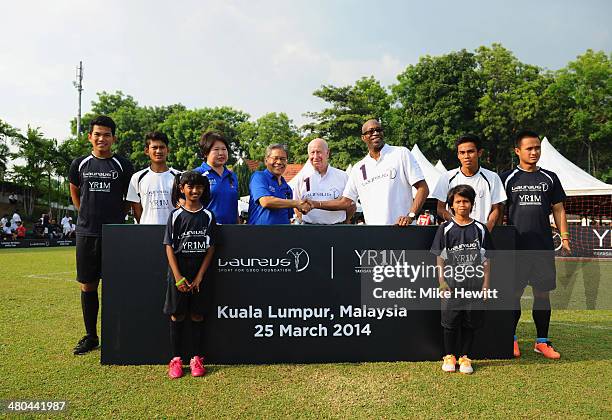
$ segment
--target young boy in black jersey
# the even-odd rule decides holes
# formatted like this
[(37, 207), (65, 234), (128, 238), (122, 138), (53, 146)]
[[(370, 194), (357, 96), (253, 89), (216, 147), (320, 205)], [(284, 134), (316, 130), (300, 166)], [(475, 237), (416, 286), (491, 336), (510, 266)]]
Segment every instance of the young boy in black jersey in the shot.
[[(442, 367), (444, 372), (455, 372), (457, 361), (455, 354), (463, 355), (459, 358), (459, 372), (470, 375), (473, 371), (469, 356), (474, 336), (474, 331), (484, 325), (484, 309), (482, 304), (486, 298), (490, 283), (489, 278), (490, 267), (488, 259), (492, 247), (490, 234), (486, 226), (480, 222), (470, 218), (476, 195), (475, 190), (469, 185), (462, 184), (454, 187), (448, 192), (447, 203), (454, 216), (439, 227), (430, 251), (438, 256), (437, 261), (440, 289), (444, 296), (441, 302), (441, 323), (444, 330), (444, 345), (446, 354)], [(460, 353), (456, 352), (459, 333), (462, 339), (459, 345)], [(466, 291), (478, 293), (470, 293), (470, 297), (464, 297)]]
[(126, 159), (113, 153), (111, 148), (117, 139), (115, 135), (116, 125), (110, 117), (98, 116), (90, 122), (88, 139), (92, 146), (91, 154), (77, 158), (72, 162), (69, 173), (71, 199), (78, 212), (76, 231), (76, 259), (77, 277), (81, 290), (81, 303), (86, 334), (77, 344), (73, 351), (75, 355), (84, 354), (98, 347), (97, 322), (99, 303), (97, 290), (101, 276), (101, 248), (102, 224), (123, 224), (127, 210), (125, 197), (130, 179), (134, 171), (131, 163)]
[(556, 226), (560, 229), (563, 249), (570, 253), (568, 225), (563, 203), (566, 197), (564, 190), (556, 174), (537, 166), (541, 153), (541, 142), (538, 133), (525, 130), (518, 134), (515, 141), (515, 152), (519, 159), (519, 166), (500, 175), (507, 195), (508, 222), (515, 226), (518, 234), (517, 245), (518, 254), (517, 283), (514, 306), (515, 311), (514, 357), (521, 357), (516, 334), (516, 327), (521, 315), (520, 300), (526, 286), (531, 284), (534, 298), (532, 313), (537, 332), (534, 351), (550, 359), (559, 359), (560, 355), (553, 347), (548, 338), (548, 334), (551, 312), (549, 292), (556, 288), (556, 276), (553, 239), (549, 216), (552, 211)]

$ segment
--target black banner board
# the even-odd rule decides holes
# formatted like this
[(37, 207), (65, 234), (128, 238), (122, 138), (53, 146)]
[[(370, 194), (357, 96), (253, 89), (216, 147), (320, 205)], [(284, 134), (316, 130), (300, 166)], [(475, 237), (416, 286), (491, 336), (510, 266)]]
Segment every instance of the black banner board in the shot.
[[(211, 302), (205, 318), (204, 347), (206, 364), (244, 364), (438, 360), (444, 355), (439, 311), (412, 306), (407, 309), (397, 299), (372, 304), (364, 298), (373, 275), (364, 272), (364, 268), (392, 263), (400, 257), (414, 264), (435, 264), (435, 257), (428, 252), (437, 227), (349, 226), (261, 226), (225, 225), (219, 227), (219, 239), (214, 261), (204, 281)], [(167, 262), (162, 243), (164, 226), (128, 225), (105, 225), (103, 231), (102, 338), (101, 363), (106, 364), (163, 364), (170, 360), (169, 319), (162, 312), (167, 281)], [(485, 327), (477, 331), (473, 358), (512, 358), (513, 315), (508, 311), (487, 311)], [(511, 296), (514, 261), (493, 265), (492, 287), (497, 287), (504, 296)], [(497, 227), (492, 234), (497, 249), (513, 250), (515, 230), (510, 227)], [(426, 286), (437, 290), (437, 279), (430, 279)], [(408, 288), (425, 287), (422, 282), (407, 283)]]

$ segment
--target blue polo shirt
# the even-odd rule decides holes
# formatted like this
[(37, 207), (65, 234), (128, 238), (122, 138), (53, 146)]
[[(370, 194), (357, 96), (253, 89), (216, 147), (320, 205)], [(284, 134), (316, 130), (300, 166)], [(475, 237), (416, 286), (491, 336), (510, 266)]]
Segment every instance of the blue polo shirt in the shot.
[(285, 199), (292, 199), (293, 194), (291, 188), (287, 183), (283, 177), (281, 177), (281, 185), (278, 184), (276, 176), (266, 169), (266, 170), (256, 172), (252, 175), (249, 186), (250, 193), (249, 210), (249, 218), (248, 223), (252, 225), (265, 225), (288, 224), (293, 213), (293, 209), (266, 209), (259, 204), (260, 197), (270, 196)]
[(236, 224), (238, 216), (238, 180), (236, 175), (225, 167), (221, 176), (209, 165), (204, 161), (201, 166), (194, 169), (194, 171), (202, 174), (207, 177), (210, 183), (211, 193), (211, 200), (207, 208), (214, 213), (217, 224)]

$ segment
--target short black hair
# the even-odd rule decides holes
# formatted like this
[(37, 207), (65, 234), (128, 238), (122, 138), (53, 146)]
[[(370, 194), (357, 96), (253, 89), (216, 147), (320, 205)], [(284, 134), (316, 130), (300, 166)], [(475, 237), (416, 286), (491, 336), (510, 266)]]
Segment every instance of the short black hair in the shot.
[(454, 187), (448, 192), (447, 199), (447, 204), (451, 212), (454, 214), (454, 209), (453, 211), (452, 205), (454, 201), (454, 196), (457, 195), (467, 198), (470, 202), (473, 209), (476, 196), (476, 191), (469, 185), (465, 184), (461, 184)]
[(525, 129), (527, 130), (522, 130), (518, 132), (515, 138), (515, 146), (516, 148), (520, 148), (520, 146), (522, 139), (527, 138), (537, 138), (541, 140), (539, 135), (536, 131)]
[(216, 141), (221, 141), (225, 145), (228, 150), (228, 154), (230, 149), (229, 144), (224, 135), (218, 131), (210, 130), (203, 133), (199, 141), (200, 153), (202, 158), (206, 158), (210, 152), (213, 146)]
[(473, 134), (469, 133), (465, 134), (460, 135), (458, 138), (455, 142), (455, 149), (458, 149), (458, 146), (464, 143), (466, 143), (470, 142), (474, 143), (479, 152), (482, 148), (482, 143), (479, 137)]
[(99, 115), (90, 122), (89, 127), (89, 133), (91, 134), (93, 131), (93, 127), (96, 125), (106, 127), (111, 129), (111, 132), (114, 137), (115, 135), (116, 129), (116, 125), (112, 118), (109, 117), (105, 115)]
[(152, 131), (145, 134), (145, 146), (148, 147), (153, 140), (160, 141), (162, 141), (167, 147), (169, 143), (169, 140), (167, 136), (162, 132), (158, 131)]

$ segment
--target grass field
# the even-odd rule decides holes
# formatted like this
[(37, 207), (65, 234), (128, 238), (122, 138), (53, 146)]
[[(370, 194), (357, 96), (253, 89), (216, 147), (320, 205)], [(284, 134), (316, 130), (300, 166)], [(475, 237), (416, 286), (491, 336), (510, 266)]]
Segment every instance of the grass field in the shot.
[[(71, 349), (82, 334), (79, 294), (74, 279), (74, 248), (0, 250), (0, 359), (0, 399), (66, 400), (69, 404), (65, 415), (72, 417), (136, 418), (230, 417), (251, 418), (299, 417), (304, 418), (533, 418), (612, 418), (612, 310), (570, 310), (553, 312), (551, 335), (563, 358), (555, 362), (543, 359), (530, 350), (535, 329), (526, 310), (519, 328), (520, 342), (524, 356), (518, 360), (498, 360), (476, 361), (474, 375), (443, 374), (439, 362), (245, 366), (212, 366), (207, 377), (194, 379), (188, 376), (174, 382), (166, 378), (166, 366), (100, 366), (99, 350), (78, 358), (71, 354)], [(602, 264), (601, 276), (611, 276), (612, 262)]]

